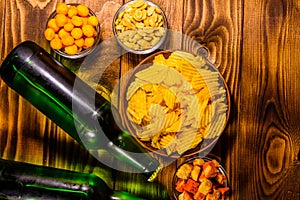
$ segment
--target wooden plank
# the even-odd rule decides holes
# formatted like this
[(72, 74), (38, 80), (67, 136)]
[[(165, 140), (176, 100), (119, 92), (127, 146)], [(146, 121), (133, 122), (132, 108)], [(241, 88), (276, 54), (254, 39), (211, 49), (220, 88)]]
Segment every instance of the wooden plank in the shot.
[[(66, 3), (77, 3), (86, 5), (94, 12), (99, 20), (101, 35), (101, 41), (95, 52), (80, 61), (76, 63), (69, 60), (66, 61), (66, 65), (70, 67), (74, 64), (79, 66), (80, 68), (78, 75), (82, 80), (86, 82), (109, 100), (112, 91), (119, 77), (120, 69), (119, 60), (118, 58), (107, 65), (102, 64), (111, 61), (111, 57), (115, 57), (115, 51), (111, 50), (113, 44), (104, 42), (113, 41), (112, 23), (114, 14), (120, 6), (122, 2), (121, 0), (115, 1), (69, 1), (67, 0)], [(89, 169), (88, 172), (96, 175), (103, 179), (108, 184), (110, 188), (114, 189), (114, 181), (115, 179), (111, 169), (115, 165), (116, 160), (112, 155), (100, 149), (99, 151), (93, 152), (94, 158), (91, 159), (93, 163), (87, 163), (83, 161), (79, 162), (79, 164), (83, 165), (85, 169)], [(83, 154), (81, 151), (79, 155)]]
[[(298, 1), (244, 1), (244, 17), (242, 58), (240, 92), (241, 98), (240, 105), (241, 109), (240, 116), (240, 122), (239, 153), (244, 159), (239, 163), (238, 167), (244, 171), (239, 174), (239, 179), (244, 181), (239, 183), (240, 187), (238, 198), (246, 197), (249, 199), (266, 198), (273, 199), (295, 199), (299, 198), (299, 165), (295, 163), (299, 149), (299, 97), (297, 89), (299, 89), (298, 77), (299, 56), (296, 56), (295, 51), (299, 51), (299, 26), (298, 20), (299, 18), (299, 11), (295, 6)], [(247, 191), (254, 191), (250, 193)]]
[[(31, 143), (30, 139), (38, 141), (39, 137), (38, 132), (42, 130), (45, 123), (45, 118), (34, 108), (27, 102), (10, 89), (1, 81), (1, 105), (8, 105), (5, 107), (1, 107), (1, 114), (5, 120), (2, 120), (2, 126), (5, 130), (8, 138), (7, 143), (3, 148), (1, 152), (5, 158), (20, 160), (25, 160), (33, 162), (42, 163), (44, 158), (30, 156), (30, 152), (36, 151), (36, 152), (43, 152), (43, 145), (37, 144), (35, 145)], [(49, 1), (39, 2), (29, 1), (31, 2), (17, 1), (2, 1), (2, 15), (5, 19), (1, 26), (3, 28), (1, 54), (2, 60), (9, 52), (9, 51), (19, 43), (25, 40), (33, 40), (44, 47), (45, 42), (41, 36), (44, 29), (40, 25), (46, 21), (48, 13), (52, 12), (51, 3), (48, 10), (40, 11), (48, 5)], [(24, 135), (24, 130), (28, 131), (29, 138)], [(26, 150), (22, 148), (26, 146)], [(31, 21), (32, 23), (27, 23)]]
[[(6, 15), (5, 16), (6, 1), (1, 1), (0, 10), (0, 18), (2, 22), (4, 22)], [(2, 60), (3, 62), (5, 51), (4, 53), (5, 47), (3, 42), (1, 43), (0, 54), (1, 58), (0, 62), (2, 63)], [(1, 23), (0, 28), (1, 33), (0, 36), (0, 40), (3, 41), (4, 41), (4, 31), (5, 23)]]
[[(242, 39), (243, 6), (243, 2), (239, 1), (207, 1), (198, 0), (194, 1), (185, 1), (185, 9), (183, 31), (190, 39), (186, 39), (184, 43), (187, 49), (194, 54), (202, 53), (203, 48), (207, 51), (208, 59), (213, 63), (223, 76), (230, 92), (230, 100), (232, 104), (230, 108), (232, 115), (230, 116), (228, 124), (217, 143), (210, 154), (208, 156), (215, 158), (225, 167), (229, 177), (230, 186), (233, 191), (239, 191), (238, 178), (238, 169), (231, 163), (238, 163), (240, 158), (238, 152), (240, 147), (235, 144), (238, 140), (239, 126), (239, 119), (238, 117), (240, 108), (234, 105), (238, 105), (240, 101), (239, 96), (240, 91), (238, 87), (240, 83), (240, 64), (241, 60), (240, 51), (242, 47), (241, 41)], [(232, 193), (232, 198), (236, 199), (236, 193)]]
[[(146, 185), (144, 177), (138, 176), (127, 176), (122, 174), (116, 175), (119, 177), (116, 181), (116, 188), (129, 188), (133, 187), (130, 191), (133, 193), (141, 196), (144, 193), (148, 195), (148, 199), (165, 199), (162, 197), (166, 194), (171, 195), (172, 193), (172, 183), (173, 173), (176, 168), (176, 163), (172, 163), (174, 164), (165, 168), (160, 174), (151, 186), (150, 182)], [(169, 1), (155, 0), (151, 2), (153, 2), (160, 6), (165, 13), (167, 17), (168, 21), (169, 29), (177, 33), (181, 33), (182, 31), (183, 0)], [(127, 53), (122, 56), (121, 65), (121, 77), (126, 80), (126, 73), (134, 68), (136, 65), (150, 54), (144, 55), (136, 55), (131, 53)], [(182, 38), (175, 34), (176, 38), (172, 35), (168, 38), (169, 42), (165, 45), (164, 45), (157, 51), (167, 49), (176, 49), (181, 48), (181, 42)], [(128, 182), (133, 182), (134, 184), (128, 186)], [(155, 157), (160, 160), (163, 160), (163, 158)], [(166, 173), (170, 171), (172, 173)], [(149, 189), (152, 188), (152, 191)]]
[[(81, 146), (68, 135), (26, 101), (9, 88), (1, 80), (0, 94), (1, 98), (0, 101), (1, 105), (6, 105), (0, 107), (1, 127), (1, 135), (0, 156), (3, 158), (21, 161), (77, 171), (91, 172), (92, 171), (107, 181), (108, 185), (112, 186), (110, 169), (95, 160), (84, 147)], [(43, 35), (45, 24), (49, 16), (55, 9), (56, 5), (63, 1), (4, 1), (1, 11), (5, 17), (4, 24), (0, 26), (4, 28), (3, 35), (3, 44), (1, 48), (1, 58), (3, 59), (14, 46), (23, 41), (28, 40), (34, 41), (51, 53), (48, 44)], [(74, 62), (57, 57), (63, 64), (74, 64)], [(93, 4), (98, 6), (92, 8), (100, 12), (102, 8), (100, 4)], [(110, 155), (102, 154), (110, 159)], [(92, 169), (89, 165), (94, 166)]]

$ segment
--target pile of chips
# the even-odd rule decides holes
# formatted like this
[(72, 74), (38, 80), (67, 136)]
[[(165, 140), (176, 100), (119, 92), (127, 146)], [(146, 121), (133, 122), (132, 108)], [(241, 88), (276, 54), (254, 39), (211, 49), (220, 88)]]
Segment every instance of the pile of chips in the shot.
[(134, 74), (134, 79), (127, 88), (126, 99), (128, 103), (126, 110), (127, 116), (130, 121), (134, 131), (135, 136), (146, 145), (154, 149), (163, 149), (168, 156), (174, 153), (182, 154), (188, 150), (194, 148), (206, 138), (214, 138), (220, 135), (227, 119), (226, 113), (228, 109), (226, 95), (226, 90), (220, 77), (219, 72), (213, 70), (208, 67), (203, 57), (194, 55), (180, 51), (175, 51), (166, 59), (163, 54), (158, 54), (154, 59), (152, 65)]

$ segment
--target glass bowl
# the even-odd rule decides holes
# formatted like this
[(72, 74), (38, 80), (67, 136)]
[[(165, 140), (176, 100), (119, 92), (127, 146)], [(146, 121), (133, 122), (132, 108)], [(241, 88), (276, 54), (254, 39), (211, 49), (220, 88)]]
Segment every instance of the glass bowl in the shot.
[[(59, 50), (51, 48), (51, 45), (50, 47), (52, 50), (61, 56), (71, 59), (78, 59), (84, 57), (93, 52), (99, 43), (100, 41), (100, 24), (98, 20), (98, 24), (95, 27), (96, 32), (97, 32), (96, 36), (94, 36), (94, 42), (92, 46), (85, 49), (86, 48), (82, 48), (81, 51), (80, 51), (75, 54), (70, 54), (66, 53), (63, 49), (59, 49)], [(57, 12), (55, 10), (49, 17), (46, 24), (46, 30), (48, 26), (48, 22), (52, 19), (53, 19), (57, 16)], [(93, 16), (97, 17), (95, 13), (89, 8), (89, 13), (88, 18), (89, 16)], [(69, 7), (74, 6), (82, 5), (84, 4), (71, 3), (66, 5)], [(50, 40), (49, 43), (50, 45)]]
[(228, 177), (226, 172), (224, 168), (214, 159), (207, 157), (196, 157), (185, 160), (185, 162), (178, 166), (174, 174), (172, 182), (172, 187), (173, 195), (176, 200), (180, 199), (178, 195), (184, 196), (186, 195), (192, 199), (196, 199), (197, 195), (204, 199), (206, 195), (220, 195), (218, 199), (222, 199), (228, 196), (230, 190), (229, 185)]
[[(153, 54), (149, 56), (142, 61), (129, 73), (121, 77), (120, 90), (121, 106), (121, 116), (125, 127), (144, 148), (161, 156), (172, 158), (187, 157), (197, 154), (204, 155), (209, 153), (216, 143), (225, 128), (229, 118), (230, 106), (230, 100), (229, 91), (223, 78), (218, 70), (207, 60), (201, 56), (195, 56), (187, 52), (164, 50)], [(203, 77), (203, 86), (200, 85), (201, 80), (196, 80), (191, 84), (182, 73), (188, 74), (191, 66), (198, 66), (193, 69)], [(173, 66), (177, 65), (181, 69), (181, 73), (172, 68), (170, 69), (164, 65), (166, 59), (172, 62), (166, 66)], [(176, 56), (184, 59), (186, 63), (175, 63)], [(189, 88), (191, 85), (198, 85), (202, 87), (206, 90), (193, 87)], [(172, 114), (179, 121), (171, 120)], [(177, 130), (171, 129), (178, 125), (179, 126)], [(138, 113), (144, 113), (142, 118)], [(208, 106), (208, 111), (204, 110)]]
[[(112, 27), (114, 35), (119, 45), (124, 49), (129, 52), (137, 54), (147, 54), (152, 52), (156, 50), (163, 44), (166, 39), (167, 35), (167, 31), (168, 25), (167, 18), (163, 10), (156, 4), (150, 1), (144, 0), (134, 0), (126, 3), (121, 7), (117, 11), (113, 19)], [(140, 13), (149, 13), (146, 16), (142, 14)], [(144, 6), (139, 6), (144, 3)]]

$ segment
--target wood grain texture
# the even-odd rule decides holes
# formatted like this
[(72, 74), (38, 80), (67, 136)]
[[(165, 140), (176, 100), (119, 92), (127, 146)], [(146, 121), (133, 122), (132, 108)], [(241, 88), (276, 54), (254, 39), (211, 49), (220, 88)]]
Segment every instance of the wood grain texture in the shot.
[[(299, 198), (299, 161), (297, 157), (299, 150), (299, 125), (295, 124), (294, 120), (299, 121), (299, 99), (297, 96), (299, 86), (296, 75), (299, 71), (296, 66), (299, 66), (299, 58), (285, 55), (293, 55), (290, 51), (299, 45), (299, 40), (291, 40), (297, 32), (295, 17), (300, 14), (294, 8), (296, 1), (255, 1), (250, 4), (245, 1), (243, 45), (241, 83), (241, 102), (245, 102), (241, 108), (240, 122), (244, 129), (244, 135), (240, 139), (240, 145), (247, 148), (241, 148), (241, 154), (247, 157), (253, 157), (253, 162), (240, 162), (240, 168), (245, 168), (244, 173), (240, 174), (240, 179), (248, 180), (239, 194), (241, 196), (246, 195), (247, 190), (255, 188), (255, 192), (251, 194), (252, 198), (287, 199)], [(252, 12), (255, 8), (256, 12)], [(254, 114), (249, 115), (250, 112)]]
[(242, 32), (243, 18), (243, 1), (192, 1), (186, 0), (184, 9), (185, 13), (184, 18), (183, 31), (190, 39), (184, 41), (192, 53), (201, 50), (201, 45), (207, 50), (208, 58), (222, 74), (226, 82), (229, 89), (231, 101), (231, 112), (229, 121), (227, 127), (212, 152), (213, 156), (218, 157), (220, 162), (224, 165), (228, 174), (231, 185), (233, 196), (236, 197), (235, 191), (240, 191), (238, 172), (238, 168), (230, 163), (240, 163), (239, 145), (239, 134), (241, 134), (239, 121), (240, 105), (241, 104), (239, 87), (241, 79), (240, 74), (240, 67), (241, 59), (240, 55), (242, 50), (242, 46), (241, 42), (243, 34)]
[[(43, 155), (44, 152), (42, 138), (39, 137), (44, 134), (43, 130), (48, 130), (46, 127), (52, 123), (46, 123), (45, 117), (39, 113), (36, 109), (31, 106), (3, 83), (1, 83), (1, 105), (5, 105), (4, 109), (3, 116), (2, 124), (5, 129), (6, 137), (10, 138), (10, 140), (3, 141), (4, 146), (1, 150), (2, 157), (19, 160), (26, 160), (40, 164), (44, 163), (44, 157), (32, 156), (33, 153), (35, 153)], [(37, 4), (30, 4), (33, 2), (23, 1), (2, 1), (2, 7), (1, 11), (5, 17), (1, 26), (2, 39), (1, 58), (3, 60), (10, 50), (20, 42), (29, 39), (34, 40), (41, 45), (44, 46), (44, 40), (40, 37), (43, 30), (41, 27), (29, 22), (33, 21), (37, 24), (42, 24), (47, 18), (47, 13), (46, 15), (42, 12)], [(26, 136), (24, 132), (31, 133)], [(43, 7), (45, 5), (39, 5)], [(50, 7), (51, 10), (54, 9)]]
[[(88, 152), (57, 126), (38, 111), (26, 101), (9, 88), (1, 80), (1, 89), (0, 93), (1, 99), (1, 135), (0, 156), (3, 158), (21, 161), (60, 168), (65, 169), (69, 169), (77, 171), (86, 171), (88, 165), (92, 163), (97, 163)], [(44, 25), (47, 20), (49, 15), (54, 11), (56, 6), (60, 1), (2, 1), (1, 16), (5, 16), (4, 22), (1, 26), (3, 27), (3, 41), (1, 51), (1, 61), (8, 54), (11, 49), (19, 43), (26, 40), (33, 40), (50, 52), (49, 47), (43, 36)], [(107, 172), (103, 180), (110, 180), (111, 177)], [(100, 170), (95, 167), (94, 171), (104, 171)], [(69, 60), (62, 63), (69, 64)], [(101, 165), (103, 169), (108, 169)]]
[[(212, 151), (211, 156), (216, 157), (224, 166), (228, 174), (231, 191), (230, 199), (285, 199), (295, 200), (300, 198), (300, 97), (299, 93), (300, 61), (299, 53), (300, 47), (300, 0), (250, 0), (246, 1), (232, 0), (176, 0), (172, 1), (152, 0), (164, 10), (168, 19), (169, 29), (175, 33), (170, 35), (169, 42), (161, 48), (184, 49), (196, 53), (207, 51), (209, 58), (222, 74), (230, 90), (231, 104), (230, 120), (224, 132)], [(113, 165), (118, 165), (118, 162), (105, 151), (89, 152), (78, 144), (63, 131), (8, 87), (4, 82), (0, 79), (0, 158), (20, 161), (95, 174), (103, 179), (112, 189), (123, 190), (148, 199), (172, 199), (172, 179), (176, 167), (186, 159), (182, 159), (165, 167), (153, 184), (146, 182), (141, 174), (132, 174), (113, 170), (95, 159), (93, 154), (100, 158), (105, 159)], [(111, 22), (116, 11), (126, 0), (103, 1), (75, 0), (1, 0), (0, 17), (2, 22), (0, 26), (0, 57), (1, 63), (11, 49), (22, 41), (33, 40), (52, 54), (62, 63), (80, 75), (84, 80), (92, 85), (99, 82), (108, 92), (112, 91), (119, 78), (124, 76), (128, 70), (133, 69), (146, 55), (137, 55), (126, 53), (107, 65), (94, 64), (91, 68), (87, 68), (89, 61), (63, 59), (49, 50), (49, 46), (43, 37), (44, 24), (59, 2), (87, 4), (96, 14), (101, 24), (101, 42), (109, 40), (113, 37)], [(98, 52), (103, 60), (94, 59), (98, 62), (110, 60), (111, 55), (120, 53), (113, 42), (109, 48), (103, 48)], [(99, 81), (95, 74), (104, 68), (105, 70)], [(83, 62), (82, 71), (77, 71)], [(165, 193), (171, 197), (164, 197)]]
[[(172, 183), (173, 173), (167, 173), (176, 170), (176, 162), (171, 165), (166, 167), (161, 173), (164, 176), (159, 176), (155, 182), (156, 185), (150, 185), (145, 183), (144, 179), (139, 176), (134, 176), (135, 178), (131, 180), (132, 176), (125, 175), (119, 176), (120, 178), (116, 180), (116, 188), (125, 188), (130, 187), (129, 192), (136, 193), (141, 196), (146, 193), (149, 199), (165, 199), (166, 192), (168, 195), (172, 195)], [(166, 45), (164, 45), (154, 52), (166, 49), (182, 49), (182, 39), (181, 35), (182, 31), (183, 17), (183, 0), (176, 0), (171, 3), (167, 1), (157, 0), (153, 0), (152, 2), (156, 3), (165, 13), (168, 20), (168, 28), (172, 31), (174, 31), (174, 34), (169, 35), (168, 42)], [(140, 62), (148, 56), (148, 54), (144, 55), (138, 55), (131, 53), (125, 53), (121, 58), (121, 69), (120, 76), (126, 83), (127, 76), (127, 72), (131, 70)], [(132, 181), (141, 188), (138, 191), (127, 184), (128, 180)], [(163, 159), (156, 157), (159, 161), (160, 159), (163, 163)]]

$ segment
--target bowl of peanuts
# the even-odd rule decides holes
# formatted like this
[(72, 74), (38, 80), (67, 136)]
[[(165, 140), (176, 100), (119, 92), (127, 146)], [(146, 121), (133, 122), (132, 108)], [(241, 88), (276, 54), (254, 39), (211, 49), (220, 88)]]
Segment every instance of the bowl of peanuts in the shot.
[(230, 191), (228, 177), (226, 171), (216, 159), (208, 157), (194, 157), (189, 159), (188, 159), (180, 165), (178, 167), (173, 177), (173, 183), (172, 185), (173, 195), (176, 200), (184, 199), (188, 199), (192, 200), (197, 199), (211, 199), (215, 200), (228, 199)]
[(112, 26), (114, 34), (119, 45), (124, 49), (129, 52), (137, 54), (147, 54), (152, 52), (159, 48), (164, 42), (166, 40), (168, 24), (166, 16), (161, 8), (156, 4), (150, 1), (144, 0), (134, 0), (128, 2), (119, 8), (114, 17)]
[(97, 46), (100, 40), (100, 26), (99, 21), (95, 13), (91, 9), (86, 6), (82, 4), (71, 4), (59, 3), (56, 7), (55, 11), (49, 16), (44, 32), (44, 36), (47, 41), (49, 41), (50, 47), (58, 54), (64, 57), (72, 59), (76, 59), (84, 57), (91, 53)]

